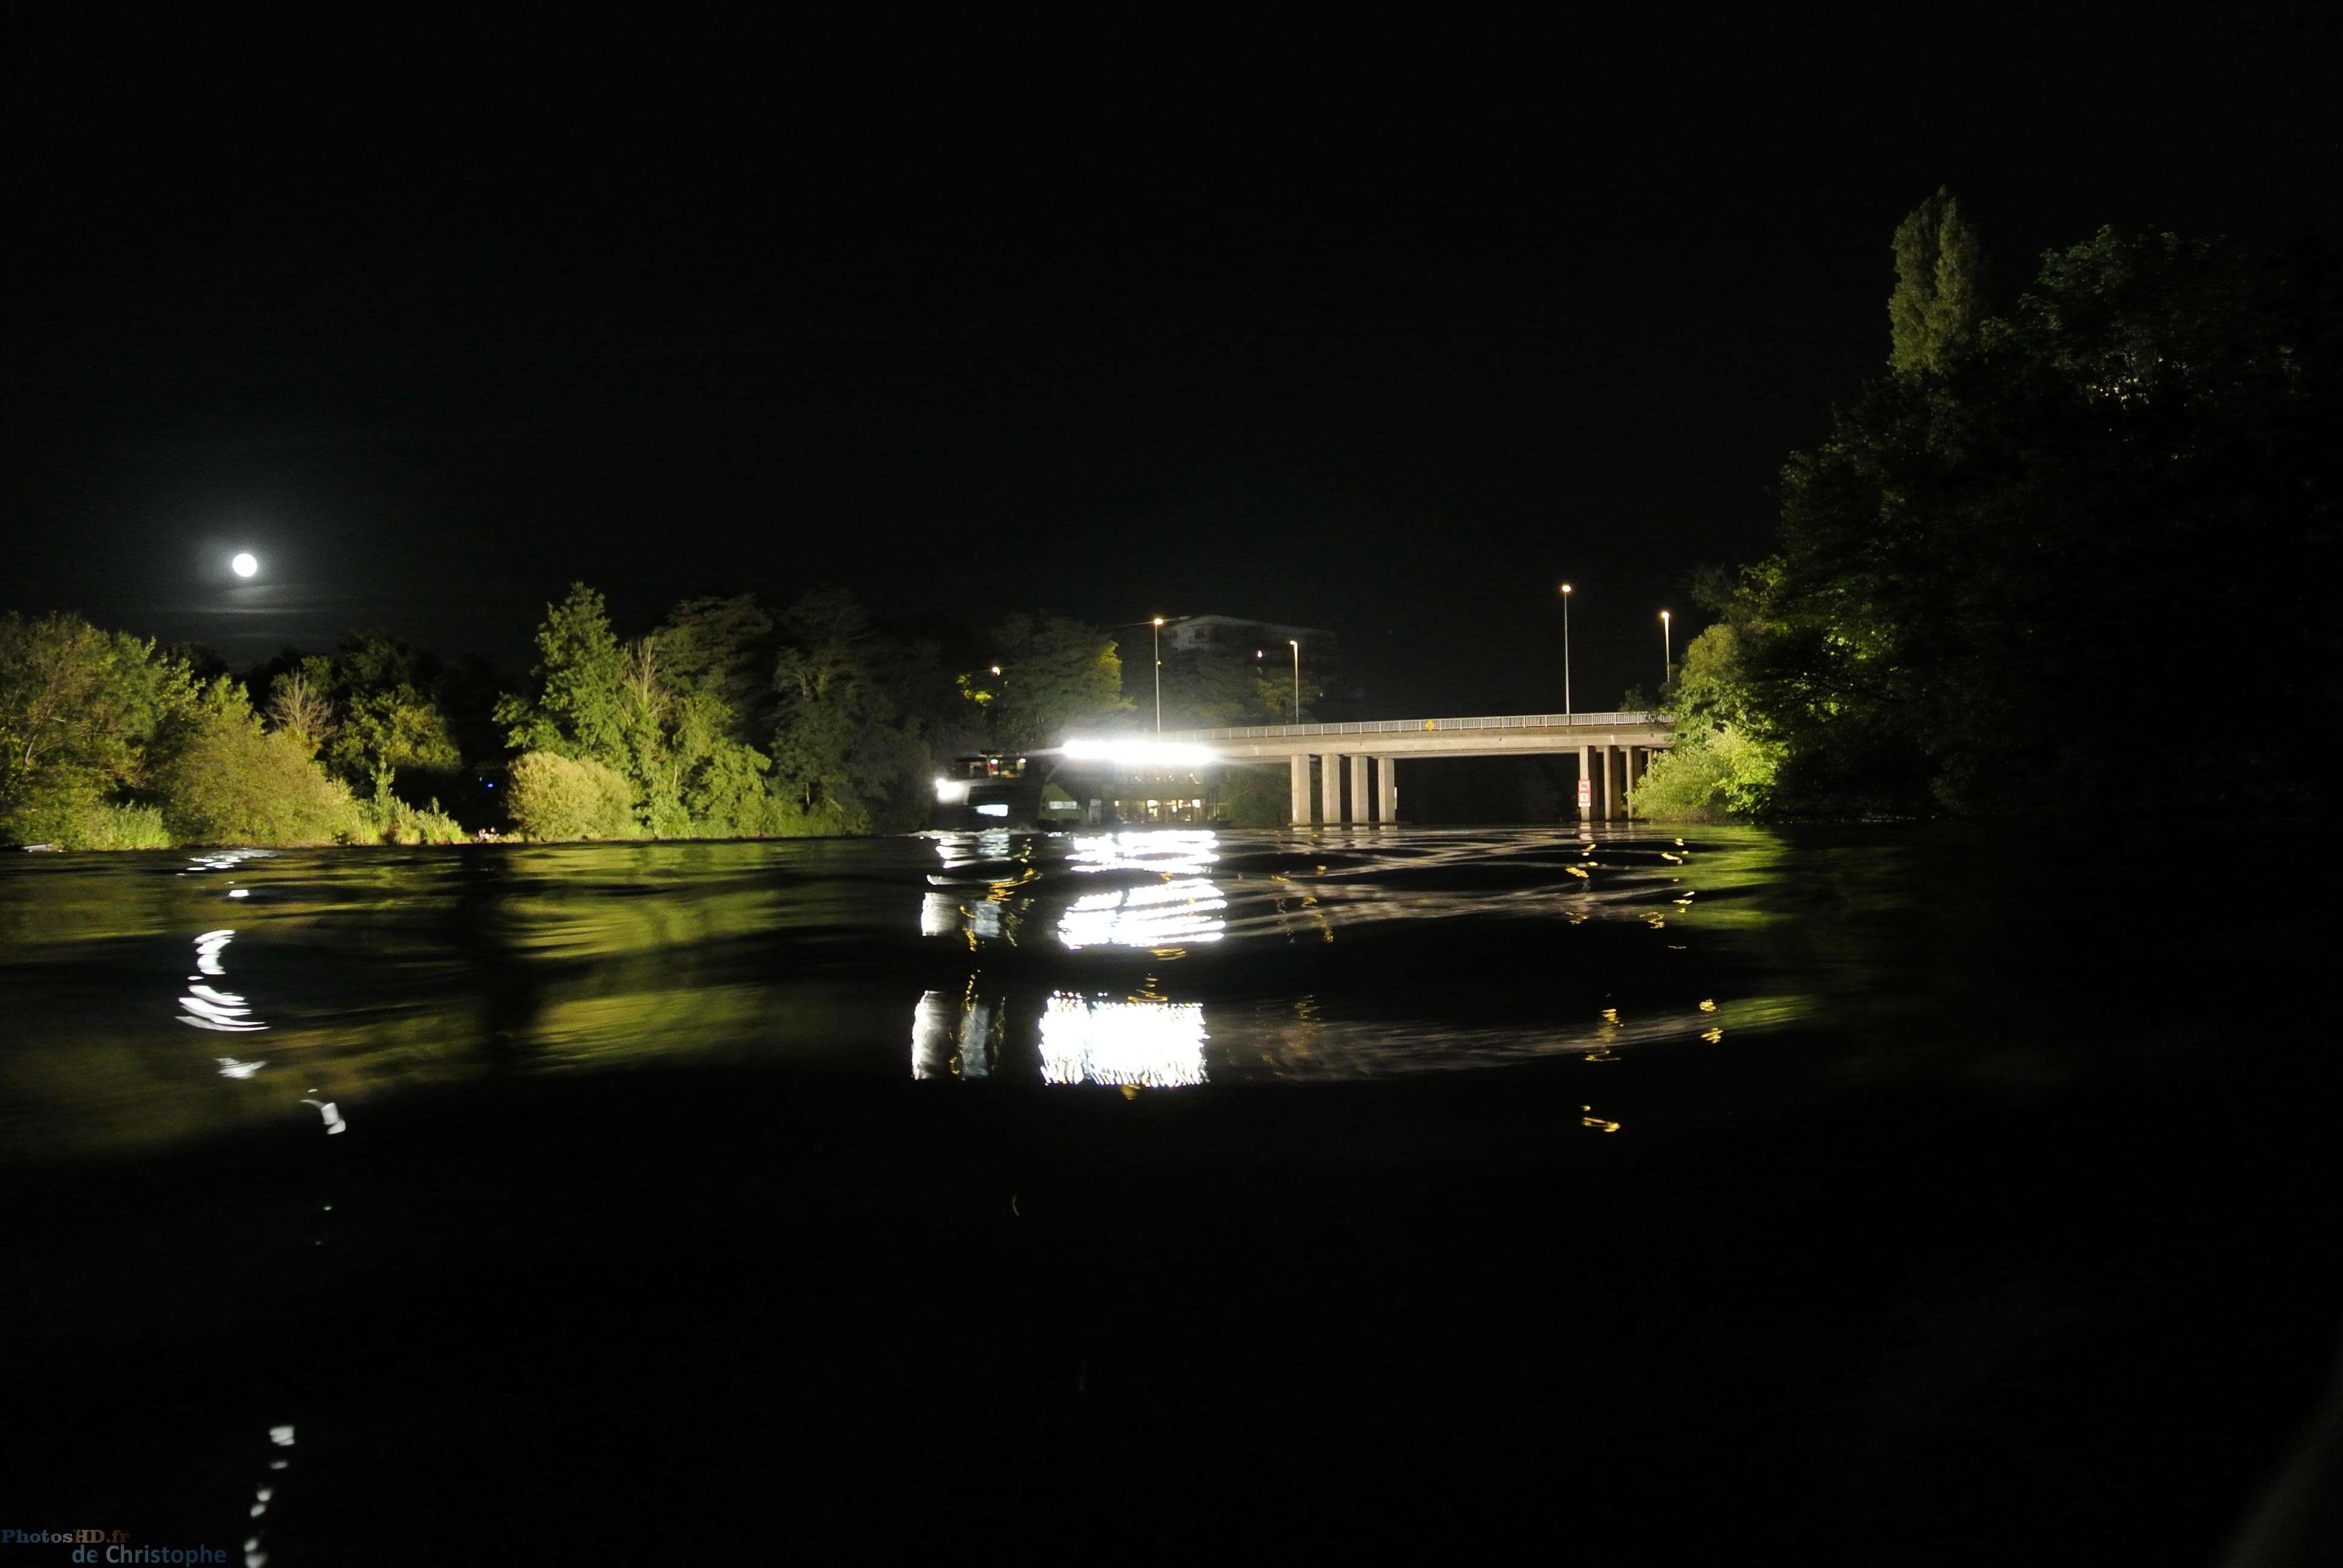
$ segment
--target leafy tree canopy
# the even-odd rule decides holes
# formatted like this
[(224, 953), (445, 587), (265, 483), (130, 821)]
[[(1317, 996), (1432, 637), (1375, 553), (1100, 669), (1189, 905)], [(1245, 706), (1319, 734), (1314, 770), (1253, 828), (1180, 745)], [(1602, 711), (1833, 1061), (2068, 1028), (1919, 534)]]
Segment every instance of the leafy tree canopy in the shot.
[(773, 738), (772, 762), (775, 790), (822, 831), (847, 832), (915, 826), (925, 819), (930, 756), (919, 722), (903, 715), (884, 673), (900, 659), (900, 649), (871, 628), (867, 616), (850, 596), (840, 590), (819, 590), (801, 597), (779, 619), (784, 645), (774, 671), (779, 722)]
[[(2334, 361), (2323, 256), (2259, 260), (2221, 243), (2104, 230), (2083, 244), (2052, 253), (2006, 315), (1977, 321), (1968, 353), (1921, 357), (1836, 416), (1828, 438), (1785, 465), (1777, 553), (1744, 573), (1733, 599), (1733, 676), (1710, 681), (1704, 699), (1784, 750), (1775, 809), (1839, 812), (2023, 811), (2051, 800), (2147, 799), (2163, 775), (2140, 750), (2177, 716), (2263, 685), (2259, 669), (2308, 668), (2313, 570), (2281, 579), (2226, 569), (2225, 562), (2302, 560), (2334, 539), (2330, 440), (2313, 412), (2315, 387)], [(2233, 753), (2194, 798), (2287, 773), (2276, 751), (2261, 762)], [(2127, 658), (2147, 626), (2171, 628), (2152, 663)], [(1935, 233), (1940, 259), (1954, 216), (1947, 206)]]
[(1071, 618), (1019, 613), (1011, 615), (991, 632), (993, 660), (1002, 674), (960, 677), (962, 692), (985, 709), (991, 742), (1004, 750), (1053, 745), (1069, 730), (1091, 727), (1132, 708), (1121, 694), (1122, 667), (1112, 635)]
[(610, 627), (602, 595), (582, 583), (573, 583), (561, 604), (549, 606), (535, 638), (540, 658), (532, 671), (534, 695), (508, 695), (496, 705), (497, 721), (507, 728), (507, 743), (519, 751), (538, 750), (622, 768), (629, 755), (624, 680), (625, 656)]
[(59, 615), (33, 618), (12, 613), (0, 617), (0, 836), (33, 842), (73, 841), (85, 819), (113, 794), (145, 784), (146, 755), (158, 727), (194, 699), (193, 682), (186, 664), (126, 634), (101, 630), (75, 616)]

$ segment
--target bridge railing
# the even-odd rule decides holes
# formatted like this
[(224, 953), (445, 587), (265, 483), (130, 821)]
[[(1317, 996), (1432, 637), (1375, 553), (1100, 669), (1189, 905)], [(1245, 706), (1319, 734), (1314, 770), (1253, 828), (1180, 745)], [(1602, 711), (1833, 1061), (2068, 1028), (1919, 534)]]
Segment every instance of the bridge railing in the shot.
[(1673, 722), (1664, 713), (1614, 711), (1593, 713), (1520, 715), (1336, 722), (1225, 728), (1166, 733), (1161, 739), (1187, 741), (1226, 740), (1440, 731), (1565, 729), (1585, 727), (1613, 728), (1665, 726)]

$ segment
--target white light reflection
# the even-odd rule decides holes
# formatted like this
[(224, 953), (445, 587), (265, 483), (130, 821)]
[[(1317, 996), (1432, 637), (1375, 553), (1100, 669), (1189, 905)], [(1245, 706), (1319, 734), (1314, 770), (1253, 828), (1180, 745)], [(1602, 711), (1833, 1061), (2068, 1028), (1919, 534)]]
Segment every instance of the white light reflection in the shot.
[(1101, 835), (1078, 835), (1072, 839), (1067, 857), (1068, 869), (1080, 872), (1133, 869), (1170, 874), (1200, 874), (1220, 859), (1215, 850), (1218, 839), (1212, 831), (1137, 831)]
[[(256, 849), (239, 849), (217, 851), (195, 857), (190, 862), (188, 871), (196, 872), (220, 871), (233, 869), (244, 860), (273, 857), (277, 851)], [(184, 870), (181, 875), (189, 874)]]
[(989, 1077), (998, 1042), (1005, 1031), (1003, 1003), (977, 997), (971, 990), (957, 997), (941, 990), (926, 990), (915, 1011), (911, 1044), (912, 1076), (915, 1080), (941, 1079), (955, 1076), (970, 1079)]
[(940, 860), (947, 869), (958, 869), (990, 861), (1006, 860), (1013, 856), (1012, 834), (1008, 830), (996, 829), (972, 832), (940, 834), (934, 841)]
[(1059, 938), (1069, 949), (1109, 945), (1153, 948), (1221, 940), (1224, 932), (1227, 901), (1211, 882), (1197, 877), (1080, 897), (1063, 914), (1059, 922)]
[(336, 1102), (323, 1102), (305, 1097), (302, 1102), (313, 1105), (320, 1110), (326, 1131), (329, 1134), (337, 1134), (347, 1131), (348, 1124), (339, 1112)]
[(1198, 1086), (1205, 1081), (1202, 1046), (1207, 1038), (1201, 1003), (1094, 1000), (1060, 992), (1050, 999), (1041, 1023), (1041, 1075), (1045, 1082), (1061, 1085), (1086, 1082), (1132, 1087)]
[[(221, 1032), (254, 1032), (266, 1030), (269, 1026), (255, 1019), (242, 996), (196, 980), (177, 1001), (183, 1011), (178, 1020), (191, 1026)], [(232, 929), (204, 933), (196, 940), (196, 961), (198, 971), (205, 976), (225, 976), (225, 969), (219, 958), (235, 934)], [(218, 1059), (230, 1065), (222, 1069), (227, 1077), (248, 1078), (260, 1063), (240, 1071), (232, 1070), (237, 1065), (233, 1059)]]
[(232, 1057), (215, 1058), (220, 1064), (220, 1075), (238, 1080), (248, 1080), (267, 1064), (266, 1060), (245, 1062)]

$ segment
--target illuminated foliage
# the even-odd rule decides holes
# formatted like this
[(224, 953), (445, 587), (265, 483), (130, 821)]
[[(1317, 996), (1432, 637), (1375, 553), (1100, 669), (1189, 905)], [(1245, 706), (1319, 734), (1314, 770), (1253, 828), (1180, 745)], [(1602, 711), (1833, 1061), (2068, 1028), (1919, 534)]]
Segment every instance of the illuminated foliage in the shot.
[(1962, 217), (1956, 200), (1942, 187), (1901, 222), (1893, 239), (1897, 280), (1889, 302), (1891, 331), (1890, 367), (1899, 375), (1944, 372), (1974, 344), (1982, 313), (1982, 255), (1976, 233)]
[(55, 615), (35, 619), (12, 613), (0, 618), (0, 838), (71, 847), (99, 847), (122, 838), (126, 829), (109, 814), (116, 797), (146, 782), (147, 753), (158, 725), (193, 697), (186, 665), (125, 634), (100, 630), (76, 617)]
[(625, 655), (610, 627), (601, 594), (581, 583), (573, 583), (562, 603), (549, 607), (535, 638), (540, 658), (531, 673), (537, 689), (534, 696), (508, 695), (497, 704), (496, 718), (507, 729), (507, 743), (520, 751), (541, 751), (620, 768), (629, 759), (623, 688)]
[(297, 668), (278, 675), (270, 687), (267, 717), (271, 728), (284, 733), (314, 757), (335, 731), (334, 704), (320, 686), (312, 682), (306, 671)]
[(510, 767), (510, 809), (517, 827), (532, 838), (553, 839), (628, 838), (639, 833), (633, 807), (635, 789), (618, 771), (589, 759), (572, 759), (544, 751), (532, 751), (517, 758)]
[(345, 786), (327, 777), (291, 735), (266, 732), (240, 685), (222, 678), (207, 684), (182, 713), (173, 716), (156, 739), (157, 762), (152, 781), (166, 828), (174, 840), (186, 843), (275, 845), (333, 842), (349, 838), (359, 826), (355, 802)]

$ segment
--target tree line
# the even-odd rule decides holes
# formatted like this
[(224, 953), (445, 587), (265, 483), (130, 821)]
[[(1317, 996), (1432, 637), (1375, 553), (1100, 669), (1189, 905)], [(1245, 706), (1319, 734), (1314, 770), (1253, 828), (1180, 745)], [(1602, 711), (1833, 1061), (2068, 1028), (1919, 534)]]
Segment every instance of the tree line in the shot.
[[(881, 626), (848, 593), (822, 588), (781, 607), (756, 595), (688, 598), (634, 638), (620, 637), (598, 590), (578, 582), (546, 611), (527, 678), (508, 682), (474, 657), (447, 662), (378, 630), (354, 634), (331, 655), (291, 649), (238, 677), (200, 647), (168, 648), (65, 614), (0, 616), (0, 841), (75, 849), (156, 848), (186, 843), (292, 844), (457, 841), (487, 828), (541, 839), (781, 836), (898, 831), (925, 825), (939, 763), (957, 751), (1038, 749), (1069, 731), (1113, 725), (1155, 699), (1152, 666), (1126, 667), (1112, 631), (1068, 616), (1014, 612), (982, 637), (956, 636), (954, 649)], [(1204, 651), (1168, 655), (1162, 673), (1165, 721), (1178, 728), (1273, 721), (1290, 713), (1290, 690), (1237, 657)]]
[(1664, 698), (1679, 722), (1679, 746), (1654, 766), (1638, 807), (1672, 818), (1929, 816), (2307, 804), (2314, 785), (2298, 755), (2298, 729), (2310, 718), (2295, 695), (2312, 656), (2335, 534), (2332, 428), (2316, 412), (2336, 358), (2332, 249), (2315, 236), (2261, 250), (2221, 240), (2110, 229), (2043, 256), (2030, 281), (1996, 311), (1981, 243), (1952, 196), (1940, 189), (1896, 230), (1887, 367), (1782, 468), (1775, 548), (1755, 564), (1703, 572), (1694, 592), (1716, 620), (1688, 647)]

